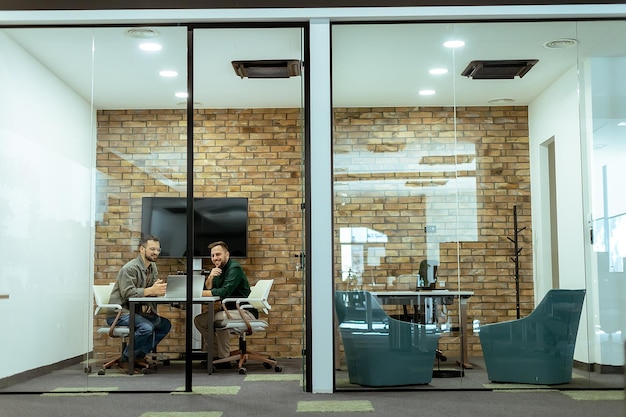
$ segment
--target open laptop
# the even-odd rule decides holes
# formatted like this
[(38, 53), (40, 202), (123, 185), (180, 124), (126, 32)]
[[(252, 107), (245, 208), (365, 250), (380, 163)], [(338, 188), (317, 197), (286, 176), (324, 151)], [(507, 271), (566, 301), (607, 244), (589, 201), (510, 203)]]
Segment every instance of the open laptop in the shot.
[[(169, 275), (167, 278), (167, 287), (165, 296), (168, 298), (185, 298), (187, 294), (186, 287), (187, 275)], [(192, 275), (193, 282), (192, 297), (195, 298), (201, 297), (204, 286), (205, 278), (203, 275)]]

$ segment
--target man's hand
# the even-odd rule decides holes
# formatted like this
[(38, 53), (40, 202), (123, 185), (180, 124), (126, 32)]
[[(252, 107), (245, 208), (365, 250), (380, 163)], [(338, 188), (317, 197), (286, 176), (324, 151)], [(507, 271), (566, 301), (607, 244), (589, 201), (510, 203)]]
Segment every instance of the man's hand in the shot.
[(162, 279), (158, 279), (152, 286), (145, 289), (144, 292), (144, 296), (161, 296), (165, 295), (167, 284)]

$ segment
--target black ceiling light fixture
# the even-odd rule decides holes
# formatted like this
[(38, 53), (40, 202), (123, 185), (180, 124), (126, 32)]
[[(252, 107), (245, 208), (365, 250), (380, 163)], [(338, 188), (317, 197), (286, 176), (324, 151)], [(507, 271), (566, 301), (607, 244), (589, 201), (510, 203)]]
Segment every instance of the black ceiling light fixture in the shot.
[(286, 78), (300, 76), (301, 72), (301, 60), (242, 60), (240, 61), (231, 61), (236, 74), (242, 78), (267, 79)]
[(539, 60), (533, 59), (531, 60), (478, 60), (470, 62), (461, 75), (474, 79), (479, 80), (512, 79), (516, 77), (522, 78)]

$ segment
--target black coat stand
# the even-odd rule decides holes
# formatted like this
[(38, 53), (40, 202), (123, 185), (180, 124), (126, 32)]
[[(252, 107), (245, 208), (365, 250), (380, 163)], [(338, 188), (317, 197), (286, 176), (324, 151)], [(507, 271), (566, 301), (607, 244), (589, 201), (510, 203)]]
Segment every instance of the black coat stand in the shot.
[(517, 213), (517, 206), (513, 206), (514, 230), (514, 238), (508, 237), (509, 240), (514, 243), (514, 254), (511, 259), (515, 265), (515, 279), (516, 301), (516, 307), (517, 319), (520, 319), (520, 293), (519, 282), (520, 278), (519, 273), (519, 257), (521, 252), (523, 248), (519, 246), (519, 233), (525, 229), (525, 227), (521, 228), (522, 229), (518, 228)]

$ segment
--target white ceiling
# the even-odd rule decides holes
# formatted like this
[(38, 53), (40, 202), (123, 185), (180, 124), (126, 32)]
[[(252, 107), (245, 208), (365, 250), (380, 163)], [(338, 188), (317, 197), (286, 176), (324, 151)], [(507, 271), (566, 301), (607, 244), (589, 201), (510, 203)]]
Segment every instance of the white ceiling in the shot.
[[(621, 43), (614, 44), (615, 35), (625, 25), (621, 22), (555, 22), (515, 23), (501, 23), (349, 25), (335, 26), (332, 32), (332, 53), (333, 103), (334, 107), (357, 106), (375, 106), (488, 105), (490, 99), (513, 98), (512, 105), (527, 105), (590, 50), (602, 56), (623, 55)], [(160, 52), (143, 52), (137, 45), (146, 40), (125, 36), (126, 28), (102, 28), (5, 29), (7, 33), (86, 100), (92, 99), (97, 109), (185, 108), (185, 99), (176, 98), (173, 93), (186, 90), (187, 31), (180, 27), (153, 27), (160, 35), (152, 40), (164, 46)], [(302, 105), (302, 77), (268, 80), (239, 78), (233, 71), (231, 61), (247, 59), (303, 59), (302, 34), (299, 28), (256, 28), (252, 29), (199, 29), (194, 32), (195, 74), (194, 101), (199, 108), (297, 107)], [(537, 63), (525, 77), (512, 80), (473, 80), (459, 75), (469, 62), (477, 59), (539, 59)], [(579, 46), (567, 49), (548, 49), (543, 46), (548, 41), (566, 38), (579, 39)], [(465, 41), (465, 47), (453, 50), (443, 47), (444, 41), (458, 39)], [(158, 72), (164, 69), (177, 70), (180, 76), (172, 79), (160, 77)], [(444, 67), (450, 71), (445, 76), (432, 76), (427, 71), (433, 67)], [(425, 88), (437, 90), (435, 95), (423, 97), (416, 92)]]

